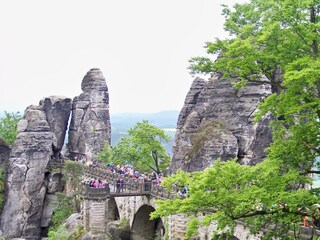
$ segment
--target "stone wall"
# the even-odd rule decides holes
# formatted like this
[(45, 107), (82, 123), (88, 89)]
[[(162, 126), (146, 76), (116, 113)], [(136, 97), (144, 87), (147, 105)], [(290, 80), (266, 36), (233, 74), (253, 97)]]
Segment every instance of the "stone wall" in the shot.
[(83, 219), (85, 230), (89, 230), (94, 233), (105, 233), (107, 228), (107, 219), (108, 201), (106, 197), (102, 198), (84, 198), (83, 207)]

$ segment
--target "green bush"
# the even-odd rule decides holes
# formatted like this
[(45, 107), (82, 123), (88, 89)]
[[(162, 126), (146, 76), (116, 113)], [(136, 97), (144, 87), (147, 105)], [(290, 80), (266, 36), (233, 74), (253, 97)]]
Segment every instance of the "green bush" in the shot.
[(77, 224), (76, 231), (72, 233), (72, 234), (69, 238), (68, 240), (78, 240), (82, 237), (81, 236), (85, 234), (86, 232), (83, 226), (78, 225)]
[(50, 226), (50, 231), (51, 229), (53, 230), (58, 229), (61, 224), (73, 213), (76, 211), (74, 206), (73, 203), (73, 196), (67, 196), (62, 193), (56, 193), (57, 199), (53, 205), (54, 215), (53, 213), (52, 220), (53, 224), (51, 228)]
[(63, 225), (59, 226), (59, 227), (55, 229), (51, 229), (48, 234), (48, 239), (51, 240), (68, 240), (69, 236), (68, 238), (68, 232), (65, 226)]
[(15, 113), (11, 113), (5, 112), (5, 117), (0, 118), (0, 139), (3, 139), (7, 144), (12, 145), (15, 140), (18, 133), (17, 129), (17, 125), (21, 118), (21, 116), (19, 112)]

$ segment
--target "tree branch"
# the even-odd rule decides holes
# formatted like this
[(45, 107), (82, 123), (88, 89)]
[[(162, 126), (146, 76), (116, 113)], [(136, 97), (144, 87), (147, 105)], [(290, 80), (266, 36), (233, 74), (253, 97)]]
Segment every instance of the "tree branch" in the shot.
[(320, 174), (320, 171), (318, 170), (306, 170), (305, 168), (306, 173), (309, 174), (311, 173), (316, 174)]
[(304, 141), (303, 144), (304, 145), (308, 148), (315, 151), (315, 152), (320, 154), (320, 149)]
[[(244, 213), (234, 217), (235, 216), (231, 216), (231, 219), (234, 220), (256, 216), (263, 215), (269, 215), (274, 214), (280, 211), (276, 210), (272, 211), (268, 211), (262, 210), (264, 211), (257, 211), (246, 213)], [(279, 204), (280, 205), (279, 208), (282, 208), (282, 212), (283, 212), (296, 215), (304, 216), (310, 214), (307, 212), (303, 212), (298, 210), (293, 212), (291, 211), (282, 204), (281, 205)]]

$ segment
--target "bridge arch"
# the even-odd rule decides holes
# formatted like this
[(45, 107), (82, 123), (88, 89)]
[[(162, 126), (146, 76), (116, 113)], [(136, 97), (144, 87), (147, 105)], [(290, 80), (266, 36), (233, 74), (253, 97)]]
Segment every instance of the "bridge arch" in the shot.
[(109, 198), (108, 201), (107, 218), (107, 220), (108, 222), (113, 221), (121, 219), (120, 218), (119, 212), (117, 204), (115, 200), (115, 198)]
[(156, 220), (150, 220), (150, 213), (156, 210), (153, 207), (149, 205), (142, 205), (135, 214), (134, 217), (132, 226), (131, 231), (131, 239), (134, 240), (144, 240), (155, 239), (156, 235), (158, 239), (164, 239), (165, 230), (163, 222), (161, 218), (160, 218)]

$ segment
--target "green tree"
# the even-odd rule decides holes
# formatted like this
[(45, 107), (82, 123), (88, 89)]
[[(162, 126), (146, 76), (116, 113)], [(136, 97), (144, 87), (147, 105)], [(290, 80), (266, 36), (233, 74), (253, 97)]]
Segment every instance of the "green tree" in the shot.
[(110, 143), (106, 143), (103, 148), (101, 152), (97, 155), (97, 159), (106, 164), (111, 163), (112, 155), (112, 147), (108, 144)]
[(21, 118), (21, 116), (19, 112), (15, 113), (9, 113), (5, 111), (5, 116), (1, 118), (0, 119), (0, 139), (3, 139), (7, 144), (12, 145), (14, 142), (18, 133), (17, 130), (17, 125)]
[[(196, 57), (190, 60), (190, 69), (193, 74), (217, 72), (225, 78), (238, 77), (235, 87), (243, 87), (249, 82), (257, 81), (271, 83), (273, 93), (261, 104), (259, 112), (256, 116), (256, 121), (267, 114), (272, 113), (273, 142), (269, 148), (267, 158), (264, 162), (253, 167), (242, 166), (233, 161), (222, 163), (218, 161), (213, 168), (186, 177), (190, 188), (189, 198), (183, 199), (176, 199), (172, 201), (161, 201), (152, 217), (157, 217), (179, 212), (193, 215), (200, 211), (209, 212), (202, 222), (194, 221), (190, 224), (190, 235), (201, 224), (208, 224), (214, 220), (218, 222), (218, 229), (233, 228), (236, 220), (240, 220), (248, 224), (253, 232), (269, 229), (263, 237), (267, 239), (274, 237), (278, 237), (282, 239), (292, 239), (293, 235), (288, 235), (289, 230), (293, 230), (301, 220), (301, 215), (311, 214), (314, 204), (318, 202), (317, 189), (308, 190), (304, 187), (311, 182), (310, 174), (320, 174), (318, 170), (314, 168), (316, 164), (315, 160), (320, 154), (320, 65), (318, 49), (319, 45), (319, 24), (320, 0), (273, 0), (269, 1), (259, 0), (253, 0), (248, 3), (236, 4), (232, 9), (225, 6), (223, 12), (226, 19), (225, 28), (233, 38), (206, 43), (207, 53), (220, 56), (214, 61), (209, 57)], [(167, 180), (168, 187), (173, 181), (179, 181), (184, 173), (179, 173)]]
[(53, 213), (52, 220), (53, 224), (50, 228), (50, 230), (55, 231), (56, 231), (59, 226), (63, 224), (63, 223), (71, 214), (76, 212), (76, 210), (73, 199), (74, 200), (73, 196), (68, 196), (62, 193), (57, 192), (56, 194), (55, 194), (57, 198), (53, 205), (54, 215)]
[(80, 212), (81, 195), (82, 191), (83, 170), (84, 165), (81, 163), (74, 161), (69, 160), (65, 162), (64, 166), (63, 179), (66, 183), (68, 187), (69, 192), (68, 193), (68, 197), (70, 197), (73, 199), (72, 204), (76, 212)]
[(54, 212), (52, 218), (53, 225), (50, 228), (52, 239), (54, 239), (55, 233), (61, 225), (71, 214), (76, 212), (80, 212), (80, 204), (82, 200), (81, 195), (82, 188), (83, 164), (73, 161), (67, 160), (69, 161), (65, 161), (65, 165), (63, 171), (63, 179), (67, 186), (68, 192), (68, 196), (64, 193), (60, 193), (58, 192), (55, 194), (57, 198), (53, 205), (53, 210)]
[[(319, 200), (317, 197), (311, 194), (308, 190), (301, 188), (293, 191), (291, 185), (295, 185), (297, 181), (301, 176), (298, 171), (292, 170), (284, 175), (280, 170), (281, 167), (279, 162), (269, 160), (252, 167), (239, 165), (235, 160), (224, 162), (217, 160), (212, 167), (210, 167), (201, 172), (187, 173), (179, 170), (177, 174), (165, 179), (163, 184), (170, 191), (174, 184), (188, 186), (188, 195), (185, 199), (176, 197), (174, 200), (158, 200), (156, 211), (151, 214), (152, 219), (156, 219), (160, 217), (181, 213), (195, 218), (189, 224), (187, 235), (189, 237), (197, 234), (198, 227), (204, 225), (208, 225), (213, 221), (218, 222), (218, 228), (223, 230), (227, 229), (232, 233), (237, 221), (243, 221), (250, 227), (252, 232), (256, 233), (269, 227), (270, 231), (265, 234), (264, 238), (275, 237), (279, 237), (279, 239), (285, 239), (289, 230), (297, 229), (300, 225), (302, 216), (307, 213), (302, 208), (306, 206), (310, 207)], [(200, 221), (198, 217), (202, 218), (202, 213), (206, 213), (205, 217)], [(290, 192), (287, 188), (291, 188)], [(311, 210), (307, 214), (311, 214)]]
[(111, 148), (107, 146), (104, 149), (99, 155), (98, 158), (103, 161), (107, 156), (109, 159), (104, 161), (107, 161), (117, 163), (130, 163), (136, 168), (143, 171), (148, 171), (153, 170), (159, 173), (160, 172), (165, 170), (169, 163), (170, 157), (166, 153), (163, 143), (169, 141), (169, 138), (162, 129), (160, 129), (152, 125), (147, 121), (138, 122), (138, 123), (128, 131), (128, 136), (121, 139), (117, 145)]

